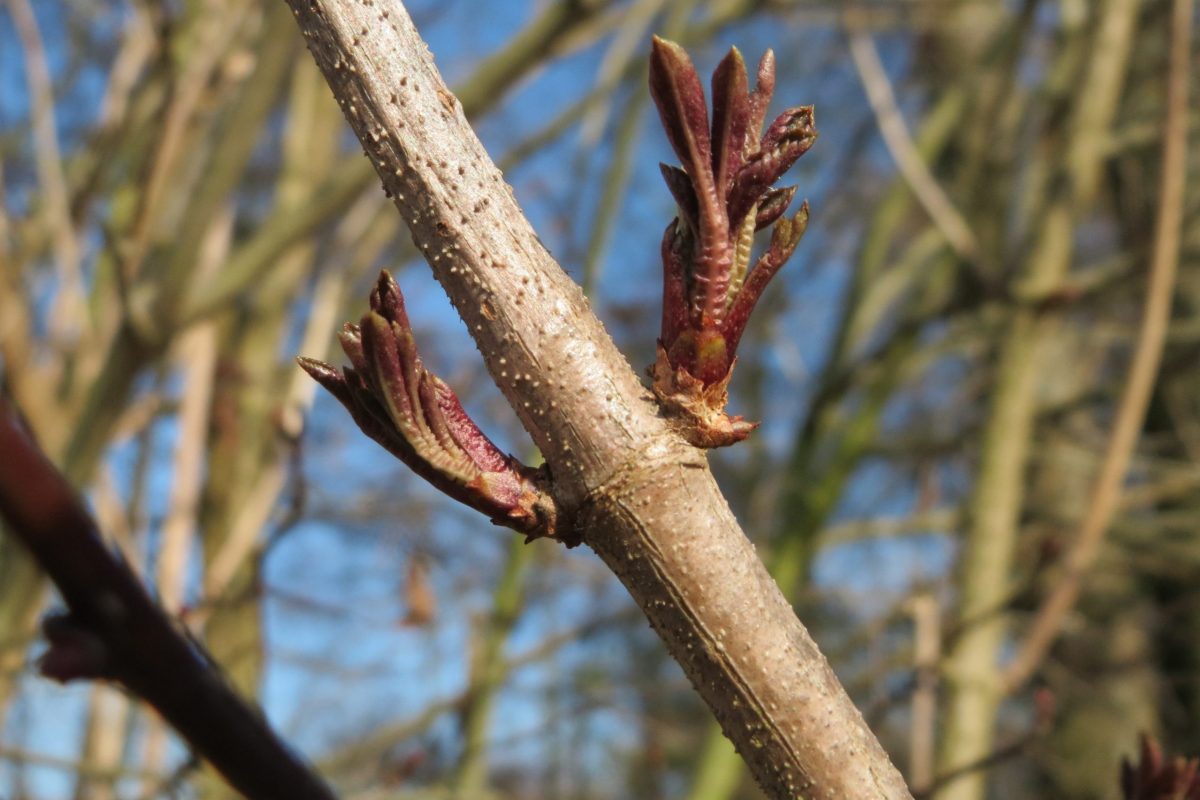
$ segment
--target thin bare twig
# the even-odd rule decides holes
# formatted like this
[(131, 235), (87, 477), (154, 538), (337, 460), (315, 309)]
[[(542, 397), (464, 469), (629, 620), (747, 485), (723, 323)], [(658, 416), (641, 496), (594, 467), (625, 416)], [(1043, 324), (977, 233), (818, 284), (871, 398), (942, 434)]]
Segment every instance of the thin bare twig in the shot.
[[(254, 554), (260, 538), (287, 480), (290, 460), (283, 453), (263, 466), (234, 518), (230, 534), (210, 560), (205, 574), (203, 592), (206, 600), (214, 600), (224, 593), (243, 564)], [(334, 328), (343, 295), (343, 280), (334, 271), (326, 271), (318, 278), (301, 342), (303, 352), (321, 352), (328, 349), (329, 331)], [(305, 418), (315, 398), (316, 384), (298, 372), (290, 380), (279, 414), (280, 433), (288, 440), (295, 442), (302, 432)], [(335, 239), (348, 248), (350, 236), (361, 238), (374, 215), (377, 199), (364, 197), (354, 207)]]
[(963, 776), (984, 771), (1021, 755), (1039, 738), (1040, 732), (1032, 731), (1017, 739), (1001, 746), (985, 756), (974, 761), (948, 771), (934, 779), (924, 790), (914, 792), (914, 800), (925, 800), (934, 796), (937, 791)]
[(913, 619), (914, 631), (914, 687), (911, 702), (909, 782), (915, 794), (919, 794), (932, 784), (934, 779), (935, 745), (934, 735), (937, 709), (937, 668), (941, 655), (941, 615), (939, 602), (932, 593), (923, 592), (911, 598), (908, 607)]
[(43, 195), (45, 213), (49, 228), (53, 231), (54, 253), (59, 282), (51, 324), (55, 339), (61, 342), (80, 333), (79, 324), (84, 317), (83, 281), (80, 272), (80, 248), (71, 218), (67, 184), (63, 169), (55, 118), (52, 80), (39, 27), (29, 0), (8, 0), (9, 9), (24, 51), (26, 79), (29, 90), (36, 166)]
[(1158, 213), (1142, 322), (1127, 379), (1101, 468), (1093, 489), (1092, 498), (1065, 563), (1063, 573), (1036, 614), (1023, 645), (1005, 673), (1004, 682), (1010, 692), (1020, 687), (1033, 675), (1060, 632), (1064, 622), (1079, 597), (1083, 578), (1096, 559), (1104, 536), (1121, 499), (1122, 484), (1141, 430), (1161, 360), (1169, 321), (1179, 255), (1186, 170), (1188, 76), (1193, 0), (1174, 0), (1172, 33)]
[(848, 33), (850, 52), (889, 153), (917, 199), (959, 257), (966, 261), (974, 261), (978, 254), (978, 243), (965, 218), (954, 205), (930, 171), (914, 144), (897, 104), (891, 85), (870, 34), (857, 25), (853, 25)]
[[(204, 478), (205, 448), (208, 441), (218, 350), (216, 322), (204, 320), (181, 335), (175, 359), (184, 376), (178, 418), (179, 427), (172, 468), (173, 480), (166, 518), (162, 527), (162, 538), (156, 572), (160, 600), (170, 613), (179, 613), (184, 604), (185, 578), (198, 524), (198, 511)], [(229, 234), (232, 228), (232, 215), (225, 214), (221, 224), (213, 226), (213, 235), (222, 243), (212, 248), (216, 259), (202, 258), (199, 270), (212, 273), (210, 267), (228, 251)]]
[[(86, 730), (80, 764), (90, 769), (79, 770), (75, 776), (75, 797), (86, 797), (90, 800), (115, 800), (115, 786), (125, 749), (127, 728), (131, 707), (130, 697), (114, 687), (98, 683), (91, 686), (87, 715)], [(147, 770), (152, 770), (150, 766), (143, 766)]]
[(98, 115), (97, 126), (100, 130), (115, 130), (125, 118), (130, 106), (130, 99), (138, 79), (149, 62), (158, 51), (161, 45), (150, 14), (146, 7), (133, 3), (122, 36), (122, 42), (110, 69)]
[(224, 13), (209, 15), (198, 23), (197, 42), (194, 48), (195, 56), (189, 60), (170, 85), (170, 97), (147, 176), (138, 197), (137, 212), (130, 226), (122, 250), (120, 277), (130, 286), (138, 279), (142, 263), (150, 247), (154, 226), (164, 206), (162, 197), (170, 185), (181, 156), (185, 152), (189, 135), (194, 135), (195, 115), (212, 77), (228, 53), (228, 43), (235, 40), (235, 34), (246, 19), (245, 7), (239, 6)]
[(136, 777), (162, 779), (162, 775), (151, 770), (128, 766), (120, 766), (113, 768), (97, 768), (93, 765), (73, 758), (67, 758), (6, 745), (0, 745), (0, 760), (18, 764), (26, 764), (58, 770), (72, 774), (103, 778)]

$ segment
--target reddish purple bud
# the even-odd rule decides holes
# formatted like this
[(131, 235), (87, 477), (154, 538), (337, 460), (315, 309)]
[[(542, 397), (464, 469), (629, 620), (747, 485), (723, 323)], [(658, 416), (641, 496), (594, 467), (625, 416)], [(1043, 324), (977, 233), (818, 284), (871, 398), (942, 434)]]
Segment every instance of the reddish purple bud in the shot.
[[(784, 215), (797, 190), (793, 187), (773, 189), (773, 185), (816, 139), (811, 106), (785, 110), (759, 138), (775, 86), (775, 58), (769, 50), (758, 63), (755, 89), (750, 92), (744, 61), (734, 48), (716, 68), (712, 80), (713, 104), (711, 130), (700, 81), (690, 60), (680, 46), (655, 37), (650, 64), (650, 89), (671, 144), (683, 167), (662, 166), (663, 174), (685, 224), (669, 225), (663, 240), (664, 300), (658, 364), (653, 367), (655, 393), (669, 413), (687, 421), (682, 428), (691, 441), (707, 448), (742, 439), (754, 426), (724, 415), (725, 391), (742, 333), (762, 290), (795, 249), (807, 220), (807, 206), (792, 220)], [(770, 245), (752, 269), (750, 264), (756, 230), (774, 227)]]
[(467, 415), (452, 389), (426, 369), (418, 353), (399, 288), (385, 271), (370, 296), (371, 307), (358, 326), (346, 325), (340, 337), (343, 348), (354, 365), (339, 372), (324, 362), (300, 357), (297, 363), (345, 406), (360, 429), (429, 482), (453, 498), (488, 515), (496, 523), (518, 530), (531, 538), (560, 535), (556, 528), (557, 509), (548, 489), (548, 476), (543, 469), (534, 469), (501, 452)]
[(411, 327), (406, 312), (402, 295), (396, 282), (388, 272), (383, 271), (378, 279), (369, 299), (370, 308), (382, 316), (390, 322), (394, 322), (406, 329)]
[(1143, 734), (1141, 738), (1139, 760), (1137, 764), (1122, 760), (1120, 780), (1124, 800), (1200, 800), (1200, 759), (1177, 758), (1170, 761), (1166, 760), (1160, 747), (1151, 737)]

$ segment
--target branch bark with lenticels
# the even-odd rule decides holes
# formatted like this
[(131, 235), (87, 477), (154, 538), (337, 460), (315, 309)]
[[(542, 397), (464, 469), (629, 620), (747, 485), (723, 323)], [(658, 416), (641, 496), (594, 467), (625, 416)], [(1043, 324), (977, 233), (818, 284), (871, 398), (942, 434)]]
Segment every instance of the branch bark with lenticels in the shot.
[[(553, 499), (555, 529), (564, 540), (577, 537), (600, 555), (628, 589), (729, 735), (761, 785), (774, 798), (839, 798), (839, 800), (911, 797), (901, 778), (744, 536), (712, 477), (702, 450), (692, 445), (640, 382), (579, 291), (542, 245), (437, 70), (403, 6), (394, 0), (288, 0), (312, 53), (416, 241), (473, 336), (494, 379), (546, 459), (546, 479), (532, 482)], [(442, 443), (423, 452), (461, 453), (470, 450), (449, 428), (439, 433), (438, 413), (448, 413), (432, 396), (395, 411), (424, 443), (431, 437)], [(381, 385), (367, 378), (354, 385), (357, 396), (371, 395)], [(466, 486), (487, 471), (477, 462), (458, 486)], [(376, 420), (391, 413), (363, 399)], [(405, 417), (441, 407), (419, 424)], [(426, 468), (443, 457), (418, 456)], [(378, 370), (379, 381), (404, 365)], [(476, 508), (483, 502), (477, 495), (465, 495)]]

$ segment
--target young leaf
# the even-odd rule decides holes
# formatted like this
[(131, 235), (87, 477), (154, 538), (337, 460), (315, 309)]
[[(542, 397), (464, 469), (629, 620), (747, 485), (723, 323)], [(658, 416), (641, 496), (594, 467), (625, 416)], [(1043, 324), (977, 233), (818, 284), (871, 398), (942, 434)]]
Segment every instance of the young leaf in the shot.
[(678, 44), (654, 36), (649, 71), (649, 84), (651, 95), (658, 109), (667, 137), (686, 171), (699, 186), (711, 183), (711, 146), (709, 137), (707, 112), (703, 90), (697, 73), (685, 51)]
[(686, 230), (680, 231), (678, 217), (668, 225), (664, 233), (661, 248), (664, 281), (661, 335), (660, 343), (669, 348), (687, 324), (686, 281), (686, 264), (689, 236)]
[(758, 151), (758, 141), (775, 88), (775, 57), (772, 49), (768, 49), (761, 58), (756, 73), (756, 89), (750, 94), (749, 105), (748, 132), (745, 143), (747, 157)]
[(713, 106), (712, 137), (711, 141), (715, 186), (719, 197), (723, 199), (727, 195), (732, 179), (741, 165), (750, 112), (750, 102), (746, 70), (741, 54), (736, 48), (732, 48), (713, 73), (712, 82)]
[(760, 150), (747, 161), (737, 175), (730, 193), (728, 214), (731, 223), (740, 222), (759, 198), (810, 148), (817, 138), (812, 106), (805, 106), (784, 111), (772, 124), (763, 138)]
[(756, 210), (755, 231), (768, 227), (779, 219), (786, 211), (795, 195), (798, 187), (791, 186), (771, 189), (759, 200)]

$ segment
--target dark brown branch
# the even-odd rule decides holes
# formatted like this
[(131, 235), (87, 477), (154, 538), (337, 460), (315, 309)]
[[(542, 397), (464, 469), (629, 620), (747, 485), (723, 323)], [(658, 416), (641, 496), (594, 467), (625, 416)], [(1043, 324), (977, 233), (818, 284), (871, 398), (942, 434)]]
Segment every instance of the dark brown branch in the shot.
[(104, 679), (118, 682), (150, 704), (241, 793), (251, 799), (284, 798), (291, 800), (333, 800), (334, 794), (270, 728), (261, 713), (240, 698), (204, 653), (150, 597), (127, 564), (105, 545), (94, 521), (67, 482), (26, 433), (6, 398), (0, 395), (0, 512), (7, 532), (21, 541), (56, 585), (69, 611), (48, 619), (44, 628), (51, 645), (41, 662), (44, 673), (59, 680)]

